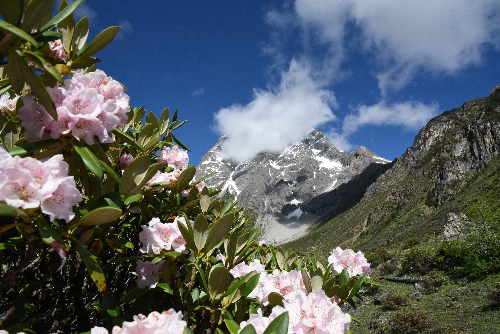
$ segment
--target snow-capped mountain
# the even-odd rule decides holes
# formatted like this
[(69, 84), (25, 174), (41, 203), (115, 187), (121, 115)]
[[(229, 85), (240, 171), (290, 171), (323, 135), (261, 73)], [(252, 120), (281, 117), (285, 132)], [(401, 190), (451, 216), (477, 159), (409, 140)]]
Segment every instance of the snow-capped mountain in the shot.
[(304, 234), (308, 226), (327, 213), (363, 195), (366, 188), (384, 171), (389, 167), (391, 161), (380, 157), (364, 146), (348, 154), (336, 148), (324, 134), (317, 130), (313, 130), (299, 143), (290, 146), (281, 153), (261, 152), (254, 158), (238, 166), (229, 159), (220, 157), (221, 145), (227, 138), (221, 137), (215, 146), (205, 154), (197, 168), (197, 179), (216, 171), (216, 174), (205, 181), (211, 188), (222, 189), (221, 195), (232, 195), (238, 202), (240, 206), (245, 206), (258, 217), (258, 224), (263, 230), (263, 237), (269, 242), (279, 243), (293, 239)]

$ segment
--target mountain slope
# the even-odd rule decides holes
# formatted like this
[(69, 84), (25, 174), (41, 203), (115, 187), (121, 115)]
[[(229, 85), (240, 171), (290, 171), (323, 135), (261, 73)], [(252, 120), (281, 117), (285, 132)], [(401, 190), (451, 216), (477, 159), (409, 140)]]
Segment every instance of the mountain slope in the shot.
[(221, 196), (231, 196), (238, 200), (240, 206), (245, 206), (258, 217), (257, 223), (264, 231), (263, 237), (269, 242), (285, 242), (304, 234), (306, 230), (313, 222), (332, 209), (346, 207), (358, 201), (363, 195), (368, 186), (383, 172), (390, 166), (390, 161), (379, 157), (364, 146), (348, 154), (336, 148), (324, 134), (314, 129), (299, 143), (292, 145), (280, 153), (261, 152), (254, 158), (238, 166), (230, 160), (221, 158), (220, 154), (226, 138), (222, 137), (214, 147), (204, 155), (197, 169), (197, 177), (202, 177), (214, 172), (218, 173), (205, 181), (211, 187), (222, 190)]
[(392, 244), (403, 243), (410, 238), (423, 239), (430, 235), (442, 233), (446, 224), (458, 215), (463, 214), (470, 220), (484, 220), (484, 216), (500, 217), (497, 209), (500, 198), (500, 180), (497, 175), (500, 165), (500, 86), (498, 86), (486, 97), (472, 100), (465, 103), (461, 107), (446, 112), (432, 119), (417, 135), (413, 144), (394, 164), (389, 170), (382, 175), (367, 190), (362, 200), (347, 211), (333, 210), (316, 223), (308, 235), (287, 245), (287, 247), (308, 249), (315, 247), (327, 251), (337, 246), (353, 248), (369, 249)]

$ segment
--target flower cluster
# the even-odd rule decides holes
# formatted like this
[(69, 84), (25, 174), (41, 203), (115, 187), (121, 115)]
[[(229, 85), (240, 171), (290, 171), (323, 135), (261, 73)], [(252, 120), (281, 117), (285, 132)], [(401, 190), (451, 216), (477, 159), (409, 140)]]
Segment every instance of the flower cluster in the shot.
[(75, 216), (71, 208), (82, 200), (82, 195), (78, 190), (73, 176), (68, 176), (68, 164), (63, 160), (63, 156), (59, 154), (54, 156), (49, 159), (42, 161), (29, 157), (25, 158), (13, 157), (4, 149), (0, 146), (0, 201), (14, 207), (25, 209), (36, 209), (40, 207), (41, 211), (50, 216), (50, 220), (59, 219), (70, 220)]
[(155, 288), (159, 280), (159, 276), (158, 275), (165, 261), (163, 260), (155, 264), (155, 263), (138, 260), (136, 268), (136, 272), (138, 276), (137, 281), (137, 286), (141, 289), (148, 288), (150, 289)]
[(302, 274), (300, 272), (293, 270), (289, 272), (275, 269), (271, 274), (261, 273), (258, 284), (249, 295), (249, 297), (257, 299), (265, 305), (268, 305), (268, 297), (270, 293), (274, 292), (278, 293), (284, 297), (284, 300), (289, 301), (293, 300), (299, 294), (305, 294), (307, 293), (304, 282), (302, 278)]
[(153, 218), (149, 223), (149, 225), (142, 225), (143, 230), (139, 234), (139, 240), (142, 242), (143, 246), (140, 250), (144, 253), (151, 254), (159, 254), (163, 250), (169, 251), (172, 250), (179, 252), (185, 252), (186, 250), (185, 244), (186, 242), (179, 229), (178, 222), (187, 225), (184, 217), (178, 217), (171, 223), (161, 223), (158, 218)]
[[(112, 334), (126, 334), (145, 333), (158, 334), (162, 333), (177, 334), (182, 334), (187, 325), (186, 321), (182, 320), (182, 312), (176, 312), (172, 308), (167, 311), (162, 312), (164, 313), (154, 312), (150, 313), (147, 317), (141, 314), (133, 317), (133, 322), (123, 322), (122, 327), (116, 326), (112, 329)], [(109, 332), (104, 327), (93, 327), (90, 332), (92, 334), (108, 334)]]
[(323, 290), (315, 290), (307, 295), (303, 293), (299, 293), (291, 300), (283, 300), (284, 307), (276, 306), (272, 309), (272, 314), (268, 317), (264, 317), (260, 311), (258, 314), (251, 315), (249, 320), (240, 323), (240, 330), (249, 324), (253, 325), (256, 330), (257, 334), (262, 334), (268, 326), (276, 317), (285, 312), (289, 312), (289, 324), (288, 333), (296, 334), (317, 333), (325, 333), (334, 334), (347, 332), (351, 321), (350, 315), (342, 312), (339, 306), (328, 297)]
[(345, 267), (346, 268), (350, 277), (359, 275), (363, 275), (370, 271), (370, 265), (362, 252), (360, 251), (356, 253), (352, 249), (343, 250), (338, 246), (331, 254), (328, 258), (328, 263), (333, 265), (332, 272), (341, 273)]
[(129, 97), (125, 93), (120, 83), (107, 76), (103, 71), (99, 70), (85, 74), (81, 70), (76, 72), (72, 78), (65, 80), (63, 87), (46, 88), (55, 104), (58, 119), (54, 120), (48, 113), (43, 106), (39, 104), (29, 95), (22, 98), (24, 106), (18, 109), (18, 113), (22, 126), (26, 128), (25, 136), (27, 140), (33, 142), (50, 138), (57, 139), (62, 135), (71, 135), (79, 140), (83, 140), (90, 145), (95, 143), (95, 137), (102, 143), (108, 143), (114, 140), (109, 134), (112, 130), (123, 125), (127, 120), (126, 113), (130, 110)]
[(242, 277), (246, 275), (251, 272), (254, 272), (254, 275), (262, 273), (265, 273), (265, 267), (258, 259), (254, 259), (249, 265), (245, 264), (245, 262), (242, 262), (237, 265), (232, 269), (229, 271), (235, 278)]
[(15, 113), (17, 100), (20, 98), (17, 94), (12, 100), (10, 97), (9, 93), (5, 93), (0, 96), (0, 112), (5, 113), (5, 109), (13, 113)]
[(188, 165), (189, 159), (187, 152), (183, 150), (176, 146), (170, 147), (164, 147), (160, 154), (158, 161), (173, 168), (177, 170), (181, 170), (185, 169)]

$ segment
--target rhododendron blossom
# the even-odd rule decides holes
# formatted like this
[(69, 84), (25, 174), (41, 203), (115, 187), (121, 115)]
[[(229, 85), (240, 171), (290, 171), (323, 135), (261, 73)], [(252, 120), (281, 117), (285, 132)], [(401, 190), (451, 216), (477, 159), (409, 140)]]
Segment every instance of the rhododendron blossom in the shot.
[(67, 55), (63, 47), (62, 43), (60, 39), (57, 40), (48, 42), (49, 48), (50, 50), (49, 57), (56, 59), (59, 62), (64, 62), (64, 64), (67, 60)]
[(173, 250), (179, 252), (186, 252), (185, 244), (186, 242), (180, 231), (177, 223), (180, 222), (186, 226), (185, 218), (181, 217), (177, 217), (172, 223), (161, 223), (159, 218), (153, 218), (148, 225), (142, 225), (143, 230), (139, 234), (139, 240), (142, 242), (143, 246), (140, 250), (141, 252), (149, 254), (160, 254), (162, 250), (168, 251)]
[(187, 152), (183, 150), (176, 146), (170, 147), (164, 147), (161, 152), (158, 161), (175, 169), (179, 170), (183, 170), (188, 166), (189, 158)]
[(50, 216), (50, 220), (56, 219), (64, 219), (69, 222), (74, 216), (72, 207), (82, 201), (82, 197), (76, 186), (73, 176), (68, 176), (68, 165), (63, 159), (62, 155), (56, 155), (44, 161), (38, 160), (30, 157), (22, 158), (18, 156), (13, 157), (4, 149), (0, 146), (0, 201), (12, 206), (24, 209), (32, 209), (40, 207), (42, 212)]
[[(123, 322), (122, 327), (116, 326), (112, 328), (112, 334), (138, 334), (142, 333), (146, 334), (182, 334), (187, 325), (186, 321), (182, 320), (182, 312), (176, 312), (172, 309), (170, 309), (161, 313), (155, 311), (149, 314), (147, 317), (141, 314), (133, 316), (133, 322)], [(108, 332), (105, 328), (97, 326), (91, 329), (91, 334), (108, 334)]]
[(13, 113), (15, 113), (17, 100), (20, 98), (17, 94), (12, 100), (10, 97), (9, 93), (5, 93), (0, 96), (0, 112), (5, 113), (6, 111), (5, 109)]
[(79, 140), (85, 141), (88, 145), (95, 144), (95, 136), (100, 143), (110, 143), (114, 139), (108, 134), (115, 129), (122, 126), (127, 120), (127, 113), (130, 108), (128, 103), (129, 97), (124, 93), (123, 88), (118, 82), (107, 76), (103, 71), (99, 70), (85, 74), (80, 70), (75, 73), (73, 77), (64, 81), (64, 87), (46, 87), (54, 102), (58, 117), (57, 121), (50, 116), (42, 105), (38, 104), (32, 97), (26, 96), (22, 98), (24, 105), (17, 111), (22, 124), (26, 129), (25, 136), (27, 140), (32, 142), (51, 138), (56, 139), (63, 135), (71, 135)]
[(268, 274), (262, 273), (256, 287), (249, 295), (249, 297), (257, 299), (265, 305), (268, 305), (268, 297), (271, 292), (276, 292), (283, 296), (285, 300), (292, 300), (299, 294), (306, 294), (307, 292), (300, 272), (293, 270), (289, 272), (285, 271), (280, 271), (276, 269), (272, 274)]
[(370, 265), (361, 250), (356, 253), (352, 249), (343, 250), (338, 246), (331, 254), (328, 258), (328, 263), (333, 265), (332, 272), (341, 273), (345, 267), (350, 277), (366, 274), (370, 269)]
[(350, 315), (343, 312), (338, 305), (330, 300), (323, 290), (315, 290), (308, 295), (302, 294), (297, 296), (292, 300), (284, 300), (284, 310), (289, 311), (289, 333), (313, 334), (318, 333), (346, 333), (349, 327), (351, 320)]
[(253, 276), (260, 273), (265, 273), (265, 266), (257, 259), (255, 259), (248, 265), (243, 262), (242, 262), (237, 265), (232, 269), (229, 271), (235, 278), (242, 277), (246, 275), (251, 272), (254, 272)]
[(257, 314), (251, 314), (248, 320), (240, 323), (240, 331), (248, 325), (252, 325), (255, 329), (257, 334), (263, 334), (271, 322), (281, 314), (287, 311), (283, 308), (278, 306), (273, 308), (271, 313), (268, 318), (262, 315), (262, 310), (260, 309), (257, 310)]
[(137, 281), (137, 285), (140, 289), (149, 288), (151, 289), (157, 286), (159, 279), (158, 273), (161, 271), (162, 266), (165, 261), (163, 260), (155, 264), (151, 262), (141, 261), (143, 260), (138, 260), (136, 268), (136, 272), (138, 276)]
[[(159, 185), (164, 186), (172, 184), (176, 182), (181, 172), (180, 170), (174, 170), (174, 171), (167, 173), (162, 172), (158, 171), (144, 186), (144, 188), (152, 187), (154, 185)], [(161, 187), (158, 187), (151, 189), (156, 191), (161, 190)]]

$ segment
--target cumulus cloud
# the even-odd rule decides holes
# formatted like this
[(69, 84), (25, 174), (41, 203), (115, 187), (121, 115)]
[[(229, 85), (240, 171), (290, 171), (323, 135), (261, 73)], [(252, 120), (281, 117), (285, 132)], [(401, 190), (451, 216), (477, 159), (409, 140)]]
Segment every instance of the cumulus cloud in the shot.
[(336, 108), (336, 101), (334, 95), (331, 91), (322, 88), (312, 79), (309, 66), (304, 63), (292, 60), (287, 71), (282, 74), (280, 84), (267, 90), (254, 89), (254, 99), (248, 105), (235, 105), (219, 110), (215, 115), (216, 129), (220, 134), (228, 136), (228, 140), (223, 143), (222, 150), (223, 156), (230, 157), (237, 163), (242, 163), (252, 158), (261, 151), (274, 152), (279, 152), (292, 143), (297, 142), (311, 130), (320, 125), (335, 118), (331, 108)]
[(343, 127), (343, 135), (345, 136), (358, 131), (359, 127), (366, 125), (373, 125), (377, 126), (384, 125), (396, 125), (411, 130), (417, 130), (424, 126), (431, 118), (437, 115), (438, 111), (438, 103), (427, 105), (420, 102), (410, 101), (400, 103), (388, 104), (385, 100), (374, 105), (370, 106), (363, 105), (357, 108), (356, 113), (345, 117)]
[(121, 39), (120, 40), (125, 38), (127, 34), (131, 33), (133, 30), (132, 24), (130, 21), (126, 20), (125, 21), (121, 21), (118, 25), (120, 26), (120, 28), (116, 36), (117, 39)]
[(295, 0), (296, 14), (306, 29), (313, 29), (323, 43), (330, 44), (336, 50), (337, 56), (345, 53), (350, 41), (346, 41), (346, 30), (350, 24), (357, 27), (358, 35), (351, 34), (349, 38), (359, 38), (359, 45), (377, 60), (376, 75), (379, 81), (379, 88), (384, 96), (391, 90), (399, 90), (408, 84), (413, 78), (416, 72), (421, 69), (451, 73), (469, 66), (480, 64), (485, 47), (489, 45), (500, 47), (500, 2), (496, 0), (443, 0), (431, 2), (421, 1), (402, 2), (398, 0)]

